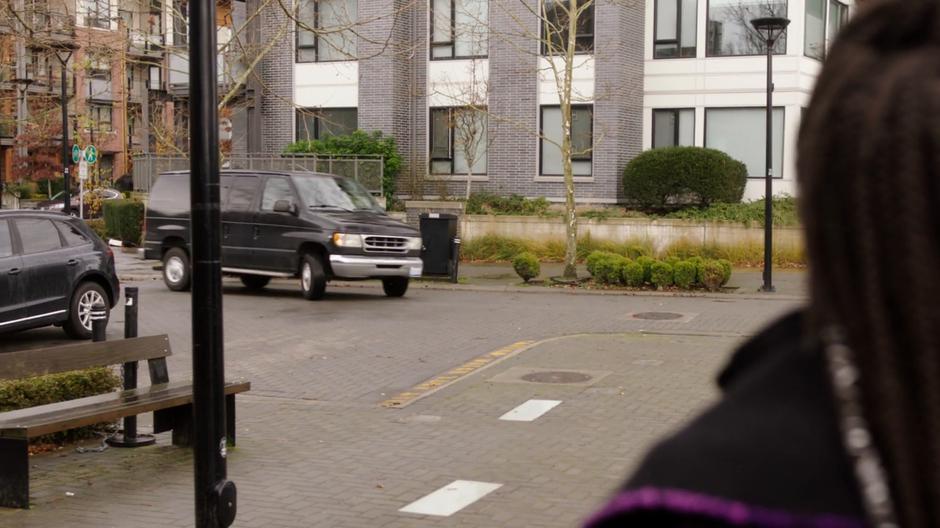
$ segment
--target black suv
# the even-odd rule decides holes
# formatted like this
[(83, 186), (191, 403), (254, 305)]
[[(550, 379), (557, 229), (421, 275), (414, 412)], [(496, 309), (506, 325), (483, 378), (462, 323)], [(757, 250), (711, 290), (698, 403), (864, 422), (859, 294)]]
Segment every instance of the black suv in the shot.
[[(223, 171), (221, 178), (222, 234), (222, 264), (224, 273), (238, 276), (248, 289), (264, 288), (272, 277), (299, 277), (303, 297), (312, 300), (323, 298), (328, 280), (381, 279), (386, 294), (394, 298), (406, 294), (410, 278), (422, 276), (423, 264), (421, 258), (422, 242), (418, 231), (387, 216), (368, 192), (354, 180), (327, 174), (303, 172), (255, 172)], [(161, 174), (151, 191), (146, 220), (145, 259), (162, 260), (164, 282), (173, 291), (187, 290), (190, 284), (190, 184), (188, 171)]]
[(100, 301), (110, 308), (116, 304), (120, 291), (113, 254), (110, 248), (93, 233), (83, 221), (60, 213), (18, 210), (0, 212), (0, 332), (5, 332), (50, 325), (62, 326), (70, 337), (85, 339), (91, 337), (90, 311), (93, 305)]

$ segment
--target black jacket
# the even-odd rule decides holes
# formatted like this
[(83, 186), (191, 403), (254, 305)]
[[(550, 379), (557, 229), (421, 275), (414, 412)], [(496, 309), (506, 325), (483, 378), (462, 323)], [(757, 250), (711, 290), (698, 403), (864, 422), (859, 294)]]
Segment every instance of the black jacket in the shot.
[(587, 524), (589, 528), (606, 528), (615, 526), (809, 528), (860, 528), (866, 525), (862, 504), (850, 463), (841, 442), (831, 388), (821, 348), (805, 337), (802, 314), (796, 313), (782, 319), (738, 350), (718, 379), (724, 395), (721, 401), (678, 433), (656, 446), (617, 496)]

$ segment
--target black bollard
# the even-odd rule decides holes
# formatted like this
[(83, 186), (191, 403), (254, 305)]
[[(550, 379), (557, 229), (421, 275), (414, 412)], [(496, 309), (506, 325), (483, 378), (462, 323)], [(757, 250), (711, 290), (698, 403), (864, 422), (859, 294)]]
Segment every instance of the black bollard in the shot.
[(452, 259), (453, 259), (451, 271), (451, 275), (450, 279), (451, 283), (458, 283), (459, 262), (460, 256), (460, 248), (461, 242), (460, 238), (453, 238), (452, 249)]
[[(116, 433), (107, 439), (107, 443), (114, 447), (140, 447), (155, 444), (155, 438), (151, 435), (137, 435), (137, 419), (136, 415), (123, 418), (123, 431)], [(125, 339), (138, 337), (138, 327), (137, 323), (139, 304), (138, 287), (126, 287), (125, 292), (125, 314), (124, 335)], [(132, 390), (137, 388), (137, 382), (138, 362), (123, 363), (123, 390)]]
[(108, 319), (108, 314), (107, 307), (100, 302), (93, 305), (91, 309), (90, 316), (92, 324), (92, 338), (94, 342), (102, 342), (106, 341), (106, 331)]

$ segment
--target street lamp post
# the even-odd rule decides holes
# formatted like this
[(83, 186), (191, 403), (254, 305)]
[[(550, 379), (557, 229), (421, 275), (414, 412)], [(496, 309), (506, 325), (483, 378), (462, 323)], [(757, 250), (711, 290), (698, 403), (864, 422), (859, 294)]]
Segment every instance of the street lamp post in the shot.
[(751, 20), (751, 24), (760, 34), (765, 41), (767, 52), (767, 94), (766, 117), (766, 147), (765, 198), (765, 238), (763, 280), (762, 292), (775, 292), (772, 280), (773, 232), (773, 207), (772, 203), (773, 193), (773, 96), (774, 87), (773, 80), (773, 56), (775, 45), (779, 38), (784, 35), (791, 20), (783, 17), (764, 17)]
[(70, 169), (69, 134), (67, 78), (67, 64), (76, 46), (70, 42), (63, 42), (54, 44), (54, 49), (57, 57), (61, 65), (61, 87), (60, 102), (62, 114), (62, 143), (61, 148), (63, 168), (63, 181), (64, 185), (63, 200), (63, 211), (66, 215), (71, 214)]

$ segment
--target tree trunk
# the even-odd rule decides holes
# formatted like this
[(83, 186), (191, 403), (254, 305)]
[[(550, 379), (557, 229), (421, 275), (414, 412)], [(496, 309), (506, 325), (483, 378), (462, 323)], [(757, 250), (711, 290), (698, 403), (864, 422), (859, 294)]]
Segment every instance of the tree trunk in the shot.
[(572, 110), (571, 106), (572, 92), (573, 62), (575, 58), (578, 15), (576, 16), (579, 5), (578, 0), (571, 0), (569, 5), (570, 13), (568, 19), (568, 32), (565, 53), (565, 70), (563, 88), (559, 94), (562, 117), (562, 153), (566, 209), (565, 213), (566, 235), (565, 265), (563, 273), (563, 279), (577, 279), (577, 223), (572, 161)]

